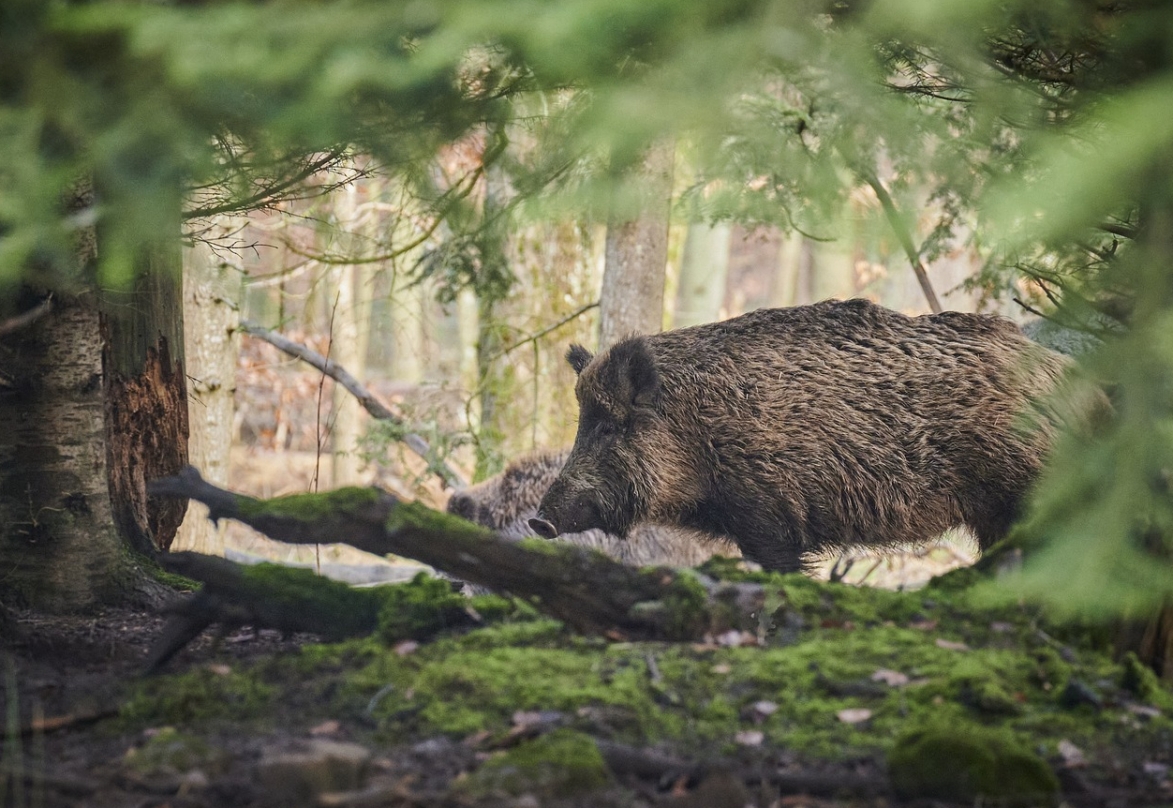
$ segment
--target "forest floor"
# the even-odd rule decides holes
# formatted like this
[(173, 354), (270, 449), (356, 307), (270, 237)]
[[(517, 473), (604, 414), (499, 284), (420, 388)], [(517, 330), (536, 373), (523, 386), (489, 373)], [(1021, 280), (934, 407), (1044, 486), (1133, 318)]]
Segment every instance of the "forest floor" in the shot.
[(955, 584), (901, 592), (758, 574), (777, 594), (758, 632), (735, 632), (692, 644), (612, 642), (579, 636), (523, 607), (483, 619), (482, 627), (421, 642), (385, 643), (376, 638), (322, 645), (312, 636), (243, 631), (196, 640), (158, 676), (141, 677), (143, 661), (164, 627), (162, 616), (124, 609), (57, 618), (17, 613), (17, 636), (4, 644), (5, 731), (0, 806), (173, 806), (676, 806), (683, 808), (1006, 805), (1133, 806), (1173, 805), (1173, 695), (1130, 659), (1116, 660), (1088, 626), (1052, 625), (1023, 604), (988, 604)]

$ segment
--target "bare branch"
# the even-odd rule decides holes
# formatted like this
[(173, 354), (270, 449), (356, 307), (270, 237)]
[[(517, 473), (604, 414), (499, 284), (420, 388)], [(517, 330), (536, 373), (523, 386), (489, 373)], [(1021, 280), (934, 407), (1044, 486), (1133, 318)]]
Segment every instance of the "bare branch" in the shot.
[[(355, 397), (363, 408), (374, 418), (392, 423), (398, 426), (406, 426), (403, 418), (390, 409), (343, 367), (309, 348), (251, 321), (242, 321), (239, 328), (242, 332), (267, 342), (288, 354), (307, 363), (339, 383)], [(454, 488), (465, 488), (467, 484), (462, 475), (441, 458), (437, 457), (426, 440), (416, 433), (407, 433), (401, 438), (404, 444), (427, 463), (428, 469), (440, 477), (447, 486)]]
[(861, 177), (875, 192), (884, 210), (890, 225), (908, 258), (932, 312), (940, 314), (943, 310), (929, 280), (926, 267), (920, 258), (920, 251), (916, 247), (912, 239), (912, 234), (896, 208), (891, 196), (878, 177), (869, 172), (861, 172)]
[(492, 355), (486, 360), (489, 364), (521, 347), (533, 343), (552, 332), (571, 322), (592, 309), (598, 308), (600, 303), (596, 301), (581, 307), (553, 324), (502, 350)]
[(4, 336), (27, 327), (50, 312), (52, 308), (52, 296), (50, 296), (36, 306), (19, 315), (0, 321), (0, 337)]

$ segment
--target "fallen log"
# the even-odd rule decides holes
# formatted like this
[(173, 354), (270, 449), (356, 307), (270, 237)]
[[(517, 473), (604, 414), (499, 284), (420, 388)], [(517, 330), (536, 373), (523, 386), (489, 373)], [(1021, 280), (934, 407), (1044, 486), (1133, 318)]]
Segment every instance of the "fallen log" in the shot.
[[(226, 491), (203, 480), (196, 469), (189, 467), (179, 475), (155, 481), (147, 488), (153, 496), (189, 497), (207, 505), (210, 519), (234, 518), (280, 541), (297, 544), (342, 542), (377, 555), (391, 554), (411, 558), (464, 580), (525, 600), (539, 611), (561, 621), (574, 630), (618, 640), (698, 640), (727, 630), (755, 627), (765, 598), (760, 585), (712, 582), (687, 570), (627, 567), (591, 549), (537, 539), (510, 539), (450, 514), (436, 512), (418, 503), (404, 502), (377, 488), (346, 488), (320, 494), (302, 494), (262, 500)], [(181, 568), (213, 589), (218, 608), (251, 603), (245, 611), (257, 612), (257, 592), (246, 576), (235, 575), (221, 561), (208, 568), (214, 579), (195, 570), (189, 553), (176, 560)], [(308, 603), (292, 610), (287, 605), (278, 612), (289, 620), (292, 612), (304, 612), (297, 619), (310, 619)], [(201, 621), (209, 618), (206, 602), (191, 610)]]

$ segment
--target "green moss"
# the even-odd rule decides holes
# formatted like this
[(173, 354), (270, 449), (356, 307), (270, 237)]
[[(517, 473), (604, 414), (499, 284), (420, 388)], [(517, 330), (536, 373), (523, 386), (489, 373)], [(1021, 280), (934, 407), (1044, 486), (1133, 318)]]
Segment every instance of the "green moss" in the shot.
[(546, 539), (527, 537), (519, 540), (519, 546), (529, 552), (552, 556), (556, 556), (561, 552), (561, 548), (565, 546)]
[(1025, 659), (1020, 660), (1015, 654), (990, 664), (990, 654), (963, 658), (954, 668), (949, 677), (951, 686), (955, 688), (959, 701), (979, 713), (992, 716), (1021, 714), (1025, 693), (1015, 688), (1026, 683)]
[[(384, 599), (381, 589), (358, 589), (316, 574), (311, 570), (286, 567), (274, 564), (264, 563), (240, 568), (247, 583), (247, 594), (250, 607), (265, 618), (266, 624), (278, 628), (297, 628), (316, 631), (331, 639), (370, 633), (375, 629)], [(288, 619), (291, 614), (304, 619), (295, 626)], [(308, 615), (314, 617), (312, 624), (303, 621)]]
[(174, 727), (164, 727), (151, 737), (141, 746), (130, 750), (125, 757), (126, 763), (138, 772), (149, 775), (183, 773), (197, 768), (211, 774), (222, 768), (226, 762), (226, 754), (203, 739), (190, 734), (178, 732)]
[(1047, 765), (1009, 732), (968, 724), (938, 723), (908, 731), (898, 738), (888, 756), (888, 766), (894, 789), (901, 797), (940, 799), (966, 803), (982, 800), (998, 800), (1017, 805), (1044, 805), (1052, 803), (1059, 787), (1056, 776)]
[(1152, 669), (1142, 663), (1134, 652), (1128, 652), (1121, 662), (1122, 672), (1120, 679), (1120, 686), (1127, 691), (1144, 700), (1150, 700), (1160, 692), (1160, 685), (1155, 673)]
[(381, 588), (379, 592), (382, 602), (378, 620), (378, 635), (384, 642), (391, 643), (404, 639), (425, 639), (444, 629), (472, 625), (474, 619), (468, 610), (468, 600), (453, 590), (450, 581), (430, 577), (425, 573), (419, 573), (410, 582)]
[(400, 502), (392, 508), (383, 525), (389, 534), (403, 529), (418, 528), (443, 532), (449, 538), (454, 540), (464, 538), (481, 539), (493, 535), (492, 531), (454, 515), (434, 510), (419, 502)]
[[(674, 573), (674, 577), (668, 586), (663, 599), (666, 621), (666, 637), (684, 639), (700, 635), (706, 627), (709, 617), (709, 598), (707, 589), (690, 570), (680, 570)], [(653, 573), (658, 579), (663, 578), (663, 570)]]
[(131, 693), (120, 712), (121, 724), (130, 727), (153, 726), (161, 724), (182, 726), (194, 722), (214, 720), (246, 720), (263, 715), (271, 708), (276, 692), (273, 687), (247, 672), (232, 671), (220, 674), (205, 667), (185, 673), (167, 677), (157, 677), (135, 683)]
[(1035, 650), (1032, 655), (1035, 664), (1035, 668), (1032, 676), (1032, 682), (1046, 691), (1053, 691), (1063, 686), (1071, 677), (1071, 667), (1053, 647), (1044, 646)]
[(379, 501), (382, 492), (376, 488), (346, 487), (327, 492), (296, 494), (262, 500), (241, 495), (236, 496), (236, 504), (243, 519), (249, 519), (266, 516), (296, 519), (308, 522), (325, 517), (354, 512)]
[[(1163, 749), (1173, 725), (1164, 715), (1138, 717), (1117, 705), (1126, 702), (1112, 684), (1132, 675), (1097, 648), (1056, 651), (1051, 627), (1033, 610), (1017, 606), (973, 606), (965, 592), (883, 592), (773, 575), (767, 588), (773, 619), (763, 646), (721, 647), (713, 644), (617, 643), (576, 635), (561, 624), (497, 596), (469, 600), (454, 596), (444, 582), (421, 578), (406, 585), (379, 589), (388, 634), (329, 646), (306, 646), (300, 653), (276, 656), (225, 678), (202, 672), (164, 679), (156, 691), (139, 684), (126, 714), (153, 726), (221, 717), (265, 717), (271, 709), (288, 710), (299, 725), (330, 718), (361, 721), (379, 739), (402, 743), (443, 734), (459, 738), (484, 731), (501, 738), (510, 733), (517, 710), (558, 711), (568, 729), (637, 744), (662, 743), (699, 757), (732, 750), (738, 731), (761, 730), (765, 746), (828, 759), (889, 752), (908, 727), (944, 727), (960, 738), (978, 737), (989, 724), (1029, 748), (1054, 749), (1063, 738), (1085, 748)], [(470, 608), (496, 623), (462, 633), (448, 632), (407, 652), (390, 650), (384, 642), (431, 625), (449, 625), (445, 609)], [(1056, 696), (1072, 676), (1104, 692), (1106, 706), (1100, 711), (1062, 709)], [(680, 595), (684, 611), (696, 604), (696, 580), (683, 575)], [(870, 710), (870, 719), (857, 725), (841, 721), (838, 713), (849, 708)], [(902, 673), (909, 681), (892, 685), (879, 669)], [(1000, 766), (1013, 774), (1013, 756)]]
[(474, 596), (467, 601), (469, 607), (478, 614), (485, 623), (494, 623), (508, 619), (515, 620), (531, 620), (538, 619), (539, 613), (531, 606), (523, 601), (492, 594)]
[(611, 783), (609, 771), (594, 741), (582, 733), (562, 729), (538, 738), (487, 761), (460, 785), (462, 790), (474, 795), (501, 794), (516, 796), (527, 793), (547, 797), (567, 797), (598, 790)]

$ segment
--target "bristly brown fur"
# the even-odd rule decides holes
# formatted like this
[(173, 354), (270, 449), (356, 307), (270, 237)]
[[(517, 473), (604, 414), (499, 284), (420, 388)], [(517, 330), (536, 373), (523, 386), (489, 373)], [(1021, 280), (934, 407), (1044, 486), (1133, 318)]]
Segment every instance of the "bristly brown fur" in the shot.
[(1028, 341), (1014, 323), (1000, 317), (950, 312), (912, 318), (861, 300), (753, 312), (728, 321), (625, 340), (578, 368), (579, 431), (569, 460), (541, 503), (540, 514), (563, 532), (599, 528), (622, 535), (635, 523), (650, 519), (732, 537), (746, 556), (770, 569), (801, 570), (803, 554), (856, 545), (887, 546), (925, 542), (954, 527), (969, 526), (984, 549), (1006, 534), (1051, 445), (1056, 425), (1045, 413), (1026, 429), (1022, 415), (1061, 381), (1067, 360)]
[(568, 350), (566, 356), (567, 361), (574, 369), (576, 373), (581, 373), (582, 369), (590, 362), (593, 356), (586, 348), (579, 344), (572, 344)]

